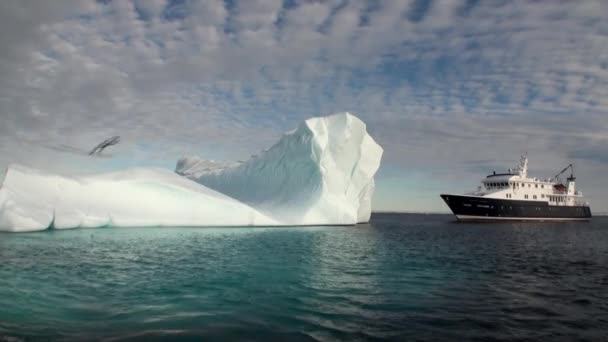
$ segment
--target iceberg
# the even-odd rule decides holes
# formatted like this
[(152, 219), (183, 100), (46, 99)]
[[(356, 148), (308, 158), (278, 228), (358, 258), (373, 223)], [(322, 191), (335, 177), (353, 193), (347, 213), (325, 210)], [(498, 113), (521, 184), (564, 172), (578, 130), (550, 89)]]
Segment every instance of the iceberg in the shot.
[(228, 163), (209, 161), (196, 157), (183, 158), (178, 161), (175, 171), (152, 168), (137, 168), (80, 177), (70, 177), (51, 174), (17, 165), (10, 166), (0, 187), (0, 231), (22, 232), (55, 229), (107, 227), (184, 226), (249, 226), (348, 225), (369, 221), (374, 187), (374, 176), (380, 165), (382, 149), (368, 134), (364, 122), (349, 113), (339, 113), (329, 116), (308, 119), (294, 130), (286, 133), (274, 146), (244, 162)]
[(374, 188), (374, 175), (379, 168), (383, 150), (367, 132), (365, 124), (352, 114), (345, 112), (323, 117), (311, 118), (302, 123), (297, 129), (286, 133), (274, 146), (258, 155), (240, 164), (229, 164), (206, 161), (196, 157), (180, 159), (177, 164), (176, 172), (208, 187), (249, 205), (281, 222), (290, 225), (353, 224), (369, 221), (371, 213), (371, 201)]

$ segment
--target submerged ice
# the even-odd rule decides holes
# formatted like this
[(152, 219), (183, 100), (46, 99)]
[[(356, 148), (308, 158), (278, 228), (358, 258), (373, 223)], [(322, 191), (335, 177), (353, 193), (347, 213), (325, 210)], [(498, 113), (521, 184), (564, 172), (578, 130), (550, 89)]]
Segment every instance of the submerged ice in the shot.
[(345, 225), (368, 221), (371, 213), (371, 200), (374, 188), (374, 176), (380, 164), (383, 149), (368, 135), (364, 122), (349, 113), (338, 113), (330, 116), (308, 119), (297, 128), (287, 133), (273, 146), (259, 155), (241, 163), (221, 163), (190, 157), (179, 160), (175, 172), (160, 169), (140, 168), (76, 178), (53, 175), (19, 166), (10, 166), (0, 189), (0, 231), (36, 231), (52, 227), (56, 229), (111, 226), (121, 227), (138, 226), (250, 226), (297, 225)]

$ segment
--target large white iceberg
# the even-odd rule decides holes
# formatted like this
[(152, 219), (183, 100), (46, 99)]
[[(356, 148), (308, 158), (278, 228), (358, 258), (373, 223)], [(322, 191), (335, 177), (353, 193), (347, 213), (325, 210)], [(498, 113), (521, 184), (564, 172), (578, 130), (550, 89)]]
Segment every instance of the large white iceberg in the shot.
[(36, 231), (52, 227), (56, 229), (111, 226), (123, 227), (138, 226), (267, 226), (290, 225), (347, 225), (369, 221), (374, 183), (373, 177), (380, 164), (382, 149), (368, 134), (364, 123), (348, 112), (307, 120), (296, 129), (287, 133), (271, 148), (245, 162), (239, 163), (218, 163), (194, 157), (178, 160), (176, 172), (159, 169), (134, 169), (76, 178), (49, 174), (19, 166), (10, 166), (0, 189), (0, 231)]

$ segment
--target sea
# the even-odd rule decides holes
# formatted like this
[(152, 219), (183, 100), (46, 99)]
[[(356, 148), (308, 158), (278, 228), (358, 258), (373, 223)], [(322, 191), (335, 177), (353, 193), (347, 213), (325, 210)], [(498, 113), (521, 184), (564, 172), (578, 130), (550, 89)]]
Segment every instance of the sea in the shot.
[(608, 217), (596, 217), (590, 222), (564, 223), (457, 223), (452, 215), (398, 214), (374, 214), (370, 223), (353, 226), (329, 226), (265, 228), (100, 228), (0, 234), (0, 341), (317, 341), (608, 341)]

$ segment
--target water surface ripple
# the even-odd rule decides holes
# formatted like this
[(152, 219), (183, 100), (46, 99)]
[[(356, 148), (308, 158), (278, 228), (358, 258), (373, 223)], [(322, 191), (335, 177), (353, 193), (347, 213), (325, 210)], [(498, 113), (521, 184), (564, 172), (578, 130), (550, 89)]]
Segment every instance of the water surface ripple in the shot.
[(352, 227), (249, 228), (173, 228), (85, 229), (19, 234), (0, 234), (0, 340), (202, 340), (299, 341), (371, 340), (447, 340), (519, 341), (538, 340), (604, 340), (608, 334), (608, 218), (599, 217), (588, 223), (544, 223), (456, 224), (449, 215), (381, 215), (374, 215), (371, 223)]

